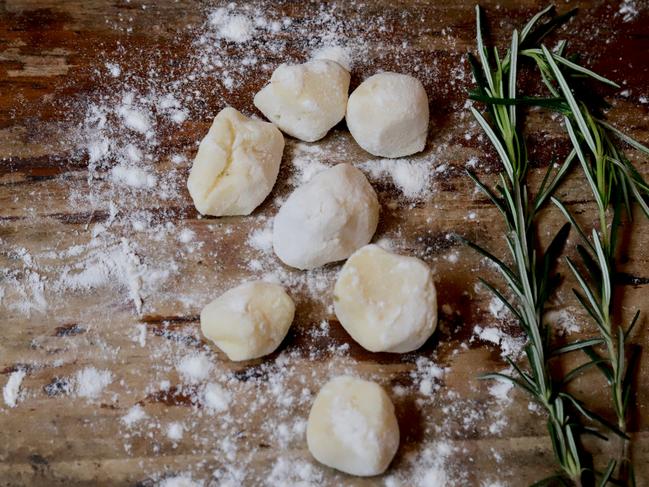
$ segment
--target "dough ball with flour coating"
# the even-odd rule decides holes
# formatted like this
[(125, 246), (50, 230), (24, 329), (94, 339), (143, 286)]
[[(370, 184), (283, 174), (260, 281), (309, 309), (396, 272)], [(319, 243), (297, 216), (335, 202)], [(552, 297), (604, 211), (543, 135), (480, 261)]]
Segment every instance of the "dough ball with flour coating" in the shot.
[(377, 227), (379, 214), (379, 203), (375, 192), (361, 171), (349, 164), (340, 164), (316, 174), (310, 181), (296, 189), (282, 205), (275, 218), (273, 228), (273, 247), (276, 254), (287, 265), (300, 269), (311, 269), (349, 257), (354, 251), (370, 241)]
[(312, 455), (321, 463), (347, 473), (360, 476), (371, 476), (381, 474), (387, 469), (399, 446), (399, 429), (392, 402), (382, 387), (375, 383), (347, 376), (342, 376), (333, 379), (321, 389), (312, 406), (307, 423), (307, 444)]
[(347, 261), (341, 269), (334, 288), (334, 306), (336, 315), (342, 326), (361, 345), (371, 352), (390, 352), (403, 353), (417, 349), (433, 334), (437, 323), (437, 308), (436, 291), (431, 270), (422, 260), (389, 252), (376, 245), (367, 245), (355, 252)]
[(346, 115), (346, 121), (351, 134), (359, 145), (368, 152), (376, 156), (391, 158), (403, 157), (424, 150), (428, 133), (429, 113), (428, 98), (421, 81), (411, 76), (389, 72), (384, 72), (372, 76), (360, 84), (349, 97)]
[(272, 353), (284, 339), (293, 320), (295, 309), (294, 302), (281, 285), (260, 281), (255, 281), (242, 284), (229, 290), (203, 308), (200, 316), (201, 330), (205, 337), (212, 341), (233, 361), (249, 360)]
[(257, 93), (254, 98), (254, 104), (264, 115), (286, 133), (303, 141), (312, 142), (320, 139), (326, 135), (329, 130), (344, 118), (347, 104), (350, 78), (349, 72), (336, 62), (326, 59), (316, 59), (303, 64), (295, 65), (282, 64), (273, 73), (269, 84)]
[(187, 185), (191, 196), (198, 211), (203, 214), (215, 216), (238, 215), (248, 215), (268, 196), (276, 181), (284, 147), (284, 138), (280, 131), (271, 123), (250, 119), (231, 107), (226, 107), (216, 116), (208, 133), (201, 142), (189, 176)]

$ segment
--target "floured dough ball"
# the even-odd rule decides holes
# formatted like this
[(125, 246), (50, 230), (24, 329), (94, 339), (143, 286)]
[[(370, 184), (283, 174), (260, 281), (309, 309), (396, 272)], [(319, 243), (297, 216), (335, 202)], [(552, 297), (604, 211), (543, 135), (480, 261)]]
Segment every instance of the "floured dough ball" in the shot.
[(344, 118), (347, 104), (350, 78), (349, 72), (336, 62), (324, 58), (297, 65), (282, 64), (273, 73), (269, 84), (255, 95), (254, 104), (264, 115), (286, 133), (303, 141), (312, 142), (320, 139), (326, 135), (329, 130)]
[(276, 254), (287, 265), (300, 269), (311, 269), (346, 258), (356, 250), (370, 241), (377, 227), (379, 214), (379, 203), (375, 192), (361, 171), (349, 164), (339, 164), (316, 175), (308, 182), (295, 190), (281, 207), (274, 220), (273, 233), (273, 247)]
[(293, 320), (295, 309), (294, 303), (281, 285), (260, 281), (245, 283), (229, 290), (203, 308), (200, 316), (201, 330), (205, 337), (212, 341), (233, 361), (249, 360), (266, 355), (274, 351), (284, 339)]
[(226, 107), (216, 116), (208, 133), (201, 142), (188, 179), (188, 189), (196, 207), (200, 213), (215, 216), (238, 215), (248, 215), (268, 196), (277, 179), (284, 146), (284, 138), (280, 131), (271, 123), (250, 119), (231, 107)]
[(376, 156), (392, 158), (404, 157), (423, 150), (427, 139), (429, 116), (428, 98), (421, 82), (416, 78), (398, 73), (384, 72), (370, 77), (358, 86), (350, 96), (347, 107), (346, 120), (349, 130), (358, 144), (368, 152)]
[(437, 308), (436, 291), (431, 270), (424, 262), (417, 258), (399, 255), (386, 251), (376, 245), (367, 245), (354, 253), (346, 262), (340, 272), (334, 288), (334, 306), (336, 315), (341, 324), (352, 337), (367, 350), (374, 352), (392, 352), (403, 353), (417, 349), (433, 334), (437, 323)]
[(312, 455), (320, 462), (328, 466), (353, 475), (364, 476), (378, 475), (385, 471), (394, 457), (399, 445), (399, 429), (392, 402), (384, 390), (376, 383), (342, 375), (330, 381), (321, 389), (313, 404), (309, 415), (307, 427), (307, 444)]

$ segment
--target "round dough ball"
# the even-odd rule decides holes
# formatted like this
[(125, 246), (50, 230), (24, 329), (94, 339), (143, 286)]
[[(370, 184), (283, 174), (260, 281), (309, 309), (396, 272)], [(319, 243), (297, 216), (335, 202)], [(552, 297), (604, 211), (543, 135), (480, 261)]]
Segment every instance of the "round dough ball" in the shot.
[(307, 444), (312, 455), (321, 463), (347, 473), (360, 476), (371, 476), (383, 473), (391, 462), (399, 446), (399, 429), (392, 402), (384, 390), (376, 383), (342, 375), (330, 381), (321, 389), (313, 404), (309, 415), (307, 427)]
[(284, 339), (294, 318), (295, 304), (281, 285), (260, 281), (245, 283), (229, 290), (203, 308), (200, 316), (201, 330), (205, 337), (213, 342), (233, 361), (249, 360), (272, 353)]
[(320, 139), (326, 135), (329, 130), (344, 118), (347, 105), (350, 73), (333, 60), (319, 59), (296, 65), (281, 64), (273, 73), (269, 84), (255, 95), (254, 104), (264, 115), (286, 133), (303, 141), (312, 142)]
[(276, 181), (284, 147), (284, 138), (280, 131), (271, 123), (250, 119), (231, 107), (226, 107), (216, 116), (208, 133), (201, 142), (189, 176), (187, 185), (195, 206), (200, 213), (214, 216), (237, 215), (248, 215), (268, 196)]
[(354, 340), (368, 350), (374, 352), (390, 352), (403, 353), (417, 349), (433, 334), (437, 323), (437, 306), (436, 291), (431, 270), (424, 262), (417, 258), (399, 255), (387, 251), (376, 245), (367, 245), (354, 253), (347, 261), (341, 269), (334, 288), (334, 306), (336, 315), (341, 324)]
[(358, 86), (349, 97), (346, 116), (346, 121), (351, 134), (359, 145), (368, 152), (376, 156), (391, 158), (403, 157), (424, 150), (428, 133), (429, 113), (428, 99), (422, 83), (416, 78), (398, 73), (384, 72), (370, 77)]
[(376, 193), (361, 171), (349, 164), (340, 164), (316, 174), (310, 181), (296, 189), (281, 207), (274, 220), (273, 233), (273, 247), (276, 254), (287, 265), (300, 269), (312, 269), (334, 261), (345, 259), (356, 250), (370, 241), (378, 225), (379, 205)]

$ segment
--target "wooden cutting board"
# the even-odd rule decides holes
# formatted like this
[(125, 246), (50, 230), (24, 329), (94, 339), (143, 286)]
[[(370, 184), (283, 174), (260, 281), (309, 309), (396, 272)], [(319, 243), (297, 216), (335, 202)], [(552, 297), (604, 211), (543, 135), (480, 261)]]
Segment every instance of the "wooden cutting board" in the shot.
[[(26, 372), (14, 406), (0, 404), (0, 485), (148, 485), (182, 475), (202, 485), (525, 485), (551, 474), (555, 468), (543, 417), (524, 394), (477, 380), (479, 374), (507, 367), (502, 355), (520, 350), (521, 332), (477, 282), (478, 275), (498, 279), (483, 259), (448, 236), (466, 235), (500, 255), (506, 254), (500, 218), (463, 172), (468, 163), (486, 180), (493, 181), (499, 163), (464, 106), (471, 79), (464, 53), (474, 48), (474, 3), (465, 1), (241, 2), (223, 10), (207, 2), (5, 0), (0, 5), (0, 381), (3, 388), (16, 371)], [(431, 127), (426, 152), (402, 163), (402, 171), (361, 151), (341, 123), (320, 143), (302, 144), (288, 138), (279, 180), (271, 196), (250, 217), (200, 218), (184, 186), (195, 149), (217, 111), (227, 105), (257, 116), (251, 100), (279, 62), (305, 60), (316, 48), (343, 44), (352, 48), (352, 87), (378, 70), (404, 71), (422, 79), (431, 101)], [(368, 173), (383, 207), (375, 240), (426, 260), (435, 270), (441, 316), (439, 330), (420, 351), (403, 355), (369, 353), (353, 342), (337, 322), (331, 308), (331, 290), (339, 264), (306, 274), (281, 266), (268, 249), (269, 224), (283, 198), (314, 170), (342, 162), (357, 163)], [(327, 379), (344, 372), (381, 382), (394, 400), (402, 434), (400, 450), (385, 477), (356, 479), (318, 465), (307, 451), (303, 430), (313, 396)], [(612, 105), (607, 119), (645, 144), (649, 141), (648, 97), (649, 7), (643, 0), (631, 3), (582, 1), (559, 6), (581, 8), (578, 17), (549, 42), (565, 37), (587, 66), (623, 85), (622, 91), (605, 92)], [(279, 350), (266, 359), (234, 364), (200, 337), (198, 318), (202, 306), (231, 286), (260, 276), (284, 281), (298, 304), (295, 324)], [(635, 341), (646, 349), (649, 302), (649, 225), (641, 214), (626, 228), (619, 283), (619, 316), (628, 319), (639, 307), (644, 313)], [(527, 117), (527, 131), (535, 184), (554, 157), (565, 153), (569, 142), (558, 121), (536, 110)], [(632, 426), (633, 450), (640, 485), (649, 479), (649, 363), (645, 353), (639, 365)], [(485, 3), (493, 38), (501, 46), (543, 3), (505, 0)], [(568, 275), (552, 307), (552, 319), (573, 338), (594, 336), (596, 330), (572, 297), (573, 279)], [(580, 172), (574, 170), (557, 193), (587, 228), (594, 224), (594, 206)], [(608, 393), (600, 376), (591, 372), (573, 383), (573, 390), (603, 416), (612, 417)], [(205, 383), (219, 384), (230, 404), (221, 411), (205, 406)], [(600, 466), (615, 452), (618, 444), (587, 441)], [(548, 208), (540, 228), (545, 238), (564, 222), (557, 212)], [(634, 152), (628, 152), (642, 174), (649, 178), (649, 162)], [(574, 254), (574, 236), (565, 249)]]

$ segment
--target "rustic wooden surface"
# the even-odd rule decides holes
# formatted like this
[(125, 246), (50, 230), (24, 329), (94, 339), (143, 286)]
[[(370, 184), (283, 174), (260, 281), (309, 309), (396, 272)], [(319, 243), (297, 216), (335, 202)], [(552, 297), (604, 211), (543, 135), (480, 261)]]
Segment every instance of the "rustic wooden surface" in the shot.
[[(4, 296), (0, 304), (0, 386), (19, 368), (27, 371), (17, 408), (0, 407), (0, 485), (147, 485), (177, 472), (191, 472), (194, 479), (219, 485), (219, 472), (229, 465), (245, 464), (246, 474), (240, 485), (263, 485), (278, 458), (311, 462), (303, 437), (279, 448), (264, 425), (274, 417), (307, 417), (309, 401), (288, 407), (273, 403), (250, 412), (248, 405), (266, 391), (264, 359), (235, 365), (199, 338), (197, 317), (202, 304), (232, 285), (257, 275), (243, 264), (260, 252), (245, 245), (246, 237), (277, 210), (277, 199), (290, 191), (291, 167), (284, 165), (274, 194), (249, 218), (199, 218), (186, 191), (166, 201), (149, 193), (132, 198), (132, 208), (120, 206), (120, 214), (148, 209), (158, 220), (193, 230), (202, 247), (185, 254), (175, 237), (138, 246), (141, 260), (172, 259), (179, 268), (158, 292), (145, 297), (140, 315), (124, 297), (124, 288), (110, 283), (90, 292), (56, 292), (48, 286), (75, 257), (57, 258), (39, 266), (47, 307), (25, 311), (14, 305), (22, 298), (14, 283), (29, 280), (30, 267), (15, 251), (22, 248), (34, 256), (87, 243), (95, 226), (110, 219), (110, 207), (76, 203), (69, 194), (89, 192), (88, 157), (70, 141), (83, 119), (77, 104), (115, 89), (121, 78), (97, 77), (105, 62), (116, 57), (123, 68), (143, 77), (152, 63), (161, 74), (160, 85), (185, 77), (183, 56), (189, 55), (191, 40), (212, 4), (187, 2), (6, 0), (0, 3), (0, 264)], [(316, 391), (338, 368), (374, 378), (390, 390), (400, 384), (408, 393), (394, 398), (402, 432), (401, 447), (389, 473), (402, 473), (407, 486), (419, 481), (408, 458), (440, 438), (455, 448), (446, 462), (450, 477), (461, 474), (463, 486), (499, 481), (509, 485), (524, 485), (553, 472), (552, 456), (542, 416), (528, 411), (528, 399), (516, 391), (501, 417), (507, 421), (500, 432), (490, 432), (492, 400), (487, 385), (476, 380), (479, 373), (505, 368), (498, 346), (470, 338), (477, 324), (492, 324), (518, 336), (514, 323), (494, 319), (488, 312), (489, 295), (475, 290), (476, 275), (490, 272), (474, 253), (445, 238), (448, 233), (462, 233), (502, 254), (502, 227), (497, 215), (462, 173), (465, 162), (474, 155), (482, 161), (477, 171), (487, 178), (499, 166), (463, 107), (471, 76), (458, 77), (457, 66), (466, 66), (463, 56), (474, 44), (473, 2), (380, 1), (363, 3), (340, 2), (337, 12), (358, 27), (367, 18), (368, 57), (356, 61), (351, 85), (380, 69), (411, 72), (414, 65), (431, 66), (422, 77), (431, 101), (431, 132), (424, 157), (449, 168), (431, 181), (436, 191), (413, 204), (388, 182), (376, 186), (384, 209), (376, 238), (400, 236), (400, 251), (421, 256), (435, 268), (440, 301), (460, 313), (445, 318), (438, 332), (420, 351), (403, 356), (365, 353), (339, 326), (329, 307), (331, 278), (338, 266), (329, 266), (327, 285), (317, 296), (301, 287), (291, 290), (298, 302), (297, 321), (280, 349), (293, 353), (287, 389)], [(639, 15), (626, 23), (618, 13), (620, 2), (569, 2), (582, 10), (565, 34), (596, 71), (622, 82), (628, 96), (609, 93), (611, 121), (645, 143), (649, 142), (649, 117), (640, 97), (649, 95), (649, 8), (638, 0)], [(157, 351), (167, 348), (180, 355), (192, 349), (209, 351), (218, 373), (238, 380), (230, 414), (245, 418), (232, 459), (218, 449), (219, 423), (184, 396), (151, 391), (151, 382), (165, 378), (180, 389), (182, 383), (175, 370), (160, 367)], [(252, 66), (245, 80), (226, 93), (218, 87), (218, 73), (196, 81), (194, 89), (201, 93), (182, 125), (158, 125), (160, 145), (153, 165), (156, 175), (173, 171), (172, 152), (191, 156), (215, 113), (227, 103), (252, 115), (252, 95), (268, 77), (268, 72)], [(638, 306), (645, 312), (636, 339), (647, 350), (646, 314), (649, 310), (649, 225), (639, 216), (628, 234), (620, 290), (624, 297), (620, 313), (627, 319)], [(649, 481), (649, 361), (645, 352), (638, 369), (636, 406), (631, 426), (639, 483)], [(528, 121), (535, 179), (555, 154), (566, 150), (566, 138), (557, 122), (535, 112)], [(53, 379), (71, 377), (84, 366), (111, 370), (114, 380), (96, 401), (86, 401), (72, 394), (52, 393)], [(537, 1), (485, 2), (495, 39), (503, 46), (507, 34), (543, 5)], [(133, 434), (127, 441), (121, 419), (134, 404), (141, 404), (148, 416), (162, 422), (181, 421), (191, 430), (174, 446), (162, 432)], [(324, 164), (368, 160), (341, 123), (320, 144)], [(432, 400), (422, 401), (410, 375), (419, 356), (433, 357), (436, 364), (449, 368)], [(592, 225), (593, 206), (578, 172), (573, 173), (559, 192), (585, 225)], [(575, 382), (575, 392), (610, 417), (607, 391), (596, 373)], [(255, 4), (293, 19), (294, 27), (318, 12), (318, 3), (287, 1)], [(575, 314), (582, 331), (573, 337), (593, 335), (594, 329), (568, 292), (573, 283), (568, 277), (556, 306)], [(324, 468), (318, 485), (383, 485), (383, 478), (355, 479)], [(261, 61), (275, 66), (287, 56), (300, 59), (308, 55), (289, 27), (283, 33), (287, 50)], [(562, 217), (548, 209), (542, 228), (557, 229)], [(138, 324), (146, 324), (146, 346), (140, 347), (132, 338)], [(331, 325), (328, 337), (309, 332), (324, 319)], [(116, 225), (115, 233), (139, 241), (129, 225)], [(601, 462), (609, 448), (601, 443), (589, 443)], [(649, 163), (633, 154), (642, 173), (649, 178)], [(179, 169), (181, 183), (190, 166), (186, 160)], [(386, 29), (371, 32), (379, 15)], [(349, 351), (341, 355), (332, 350), (349, 343)], [(288, 143), (285, 161), (296, 146)], [(463, 428), (471, 412), (477, 419)]]

